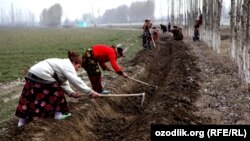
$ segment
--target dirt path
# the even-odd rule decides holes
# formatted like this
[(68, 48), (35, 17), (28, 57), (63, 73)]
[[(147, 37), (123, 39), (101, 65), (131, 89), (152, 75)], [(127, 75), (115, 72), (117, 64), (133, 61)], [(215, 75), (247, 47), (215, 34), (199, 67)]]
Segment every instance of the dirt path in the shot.
[(236, 63), (235, 63), (225, 54), (219, 55), (212, 51), (212, 49), (207, 47), (203, 45), (199, 46), (195, 46), (191, 41), (187, 42), (192, 49), (191, 53), (196, 54), (198, 58), (198, 66), (201, 70), (200, 76), (202, 80), (200, 92), (202, 96), (196, 103), (199, 110), (197, 113), (197, 115), (205, 117), (210, 117), (213, 124), (250, 124), (250, 114), (249, 110), (250, 106), (250, 99), (249, 90), (247, 86), (243, 84), (238, 76), (238, 72)]
[(109, 83), (105, 86), (114, 93), (137, 93), (146, 92), (145, 101), (142, 108), (140, 104), (142, 97), (115, 97), (111, 98), (103, 97), (98, 99), (90, 100), (86, 97), (78, 100), (68, 99), (73, 116), (67, 120), (63, 121), (56, 121), (53, 119), (49, 119), (33, 122), (21, 128), (16, 127), (17, 119), (12, 119), (4, 125), (0, 132), (0, 139), (5, 140), (47, 140), (52, 141), (56, 140), (107, 141), (113, 140), (144, 141), (150, 140), (150, 125), (155, 123), (162, 124), (186, 124), (190, 125), (197, 124), (234, 124), (249, 123), (249, 97), (246, 88), (242, 85), (237, 77), (236, 66), (225, 57), (220, 57), (203, 45), (199, 47), (195, 46), (190, 40), (180, 41), (173, 41), (172, 37), (164, 36), (157, 43), (157, 47), (150, 50), (144, 50), (139, 51), (134, 59), (129, 62), (122, 62), (122, 66), (126, 69), (128, 74), (134, 78), (159, 86), (157, 89), (126, 79), (119, 77), (110, 77), (115, 75), (111, 74), (105, 78)]

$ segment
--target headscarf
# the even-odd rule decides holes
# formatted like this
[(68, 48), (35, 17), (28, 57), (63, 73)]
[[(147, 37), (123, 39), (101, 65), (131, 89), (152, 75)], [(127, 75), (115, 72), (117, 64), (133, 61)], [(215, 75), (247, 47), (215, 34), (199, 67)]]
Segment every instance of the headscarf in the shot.
[(82, 59), (76, 52), (72, 51), (68, 51), (68, 57), (73, 64), (73, 62), (77, 64), (82, 64)]

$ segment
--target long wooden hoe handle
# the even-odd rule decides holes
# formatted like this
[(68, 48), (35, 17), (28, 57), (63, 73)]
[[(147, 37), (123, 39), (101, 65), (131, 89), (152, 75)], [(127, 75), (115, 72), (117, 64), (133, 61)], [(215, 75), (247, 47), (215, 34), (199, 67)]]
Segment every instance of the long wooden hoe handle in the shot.
[(112, 96), (119, 97), (124, 97), (127, 96), (125, 97), (134, 96), (142, 96), (141, 105), (142, 107), (145, 99), (145, 93), (138, 93), (136, 94), (99, 94), (100, 97), (114, 97)]
[(137, 93), (135, 94), (99, 94), (100, 97), (123, 97), (136, 96), (142, 96), (146, 93)]
[(135, 79), (131, 77), (127, 77), (130, 79), (137, 82), (150, 86), (157, 88), (158, 88), (158, 86), (152, 85), (148, 83)]

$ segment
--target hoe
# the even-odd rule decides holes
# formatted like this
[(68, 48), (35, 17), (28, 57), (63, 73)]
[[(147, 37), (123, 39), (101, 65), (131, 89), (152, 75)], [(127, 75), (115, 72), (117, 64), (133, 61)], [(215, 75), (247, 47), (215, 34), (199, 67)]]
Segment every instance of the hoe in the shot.
[(99, 94), (100, 97), (123, 97), (136, 96), (142, 96), (141, 105), (142, 107), (143, 105), (143, 103), (145, 99), (145, 93), (138, 93), (134, 94)]

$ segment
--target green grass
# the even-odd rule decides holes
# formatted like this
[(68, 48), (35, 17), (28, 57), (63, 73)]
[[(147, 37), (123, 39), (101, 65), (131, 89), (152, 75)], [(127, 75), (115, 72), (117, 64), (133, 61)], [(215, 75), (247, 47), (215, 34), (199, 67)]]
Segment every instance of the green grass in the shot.
[[(17, 79), (23, 79), (28, 69), (37, 62), (49, 58), (67, 58), (67, 51), (72, 50), (82, 54), (85, 49), (95, 44), (106, 44), (110, 45), (115, 44), (121, 44), (125, 47), (128, 48), (125, 59), (132, 59), (138, 50), (142, 49), (141, 42), (141, 38), (138, 36), (142, 33), (139, 31), (131, 31), (110, 29), (90, 28), (86, 28), (82, 29), (78, 28), (56, 29), (46, 29), (35, 29), (0, 29), (0, 83), (4, 83), (13, 81)], [(14, 117), (15, 112), (18, 101), (18, 99), (14, 99), (4, 102), (4, 98), (9, 98), (10, 100), (13, 95), (19, 94), (22, 92), (14, 89), (0, 93), (0, 123), (5, 120)]]
[(37, 29), (0, 29), (0, 83), (9, 82), (18, 79), (22, 79), (29, 68), (35, 63), (44, 59), (51, 58), (67, 58), (67, 51), (70, 50), (76, 51), (80, 54), (84, 52), (84, 49), (89, 47), (95, 44), (107, 44), (109, 45), (121, 43), (125, 47), (129, 47), (129, 48), (126, 54), (126, 59), (131, 59), (136, 52), (141, 48), (141, 40), (138, 36), (142, 33), (139, 31), (131, 31), (110, 29), (90, 28), (84, 28), (50, 29), (41, 28)]
[(7, 102), (3, 104), (0, 104), (1, 105), (0, 116), (0, 123), (10, 118), (13, 118), (15, 114), (17, 104), (19, 100), (17, 99), (12, 100), (11, 102)]

